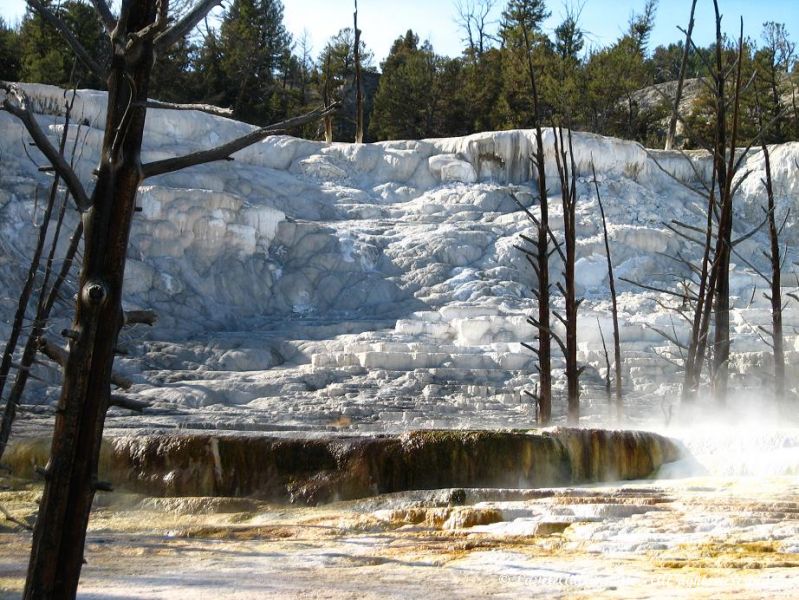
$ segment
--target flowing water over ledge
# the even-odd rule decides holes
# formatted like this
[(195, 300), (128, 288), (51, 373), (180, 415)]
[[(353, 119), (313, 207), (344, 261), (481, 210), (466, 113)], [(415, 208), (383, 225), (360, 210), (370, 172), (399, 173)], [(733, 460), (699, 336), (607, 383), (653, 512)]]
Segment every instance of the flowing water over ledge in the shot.
[[(558, 428), (539, 431), (479, 431), (425, 430), (396, 435), (348, 437), (340, 436), (295, 438), (252, 435), (215, 435), (201, 434), (128, 436), (106, 439), (102, 453), (99, 478), (110, 481), (116, 488), (156, 496), (243, 496), (311, 504), (360, 498), (399, 491), (451, 488), (530, 488), (646, 478), (655, 472), (662, 464), (678, 460), (678, 447), (666, 437), (650, 432)], [(33, 477), (35, 465), (46, 465), (49, 441), (45, 439), (20, 440), (7, 450), (4, 460), (18, 477)]]

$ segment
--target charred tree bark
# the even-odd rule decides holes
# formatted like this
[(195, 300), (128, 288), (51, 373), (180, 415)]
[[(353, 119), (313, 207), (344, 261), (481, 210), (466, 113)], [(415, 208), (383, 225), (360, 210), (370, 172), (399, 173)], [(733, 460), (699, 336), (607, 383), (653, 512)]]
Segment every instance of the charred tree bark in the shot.
[[(328, 52), (325, 61), (325, 79), (323, 87), (323, 102), (326, 109), (332, 106), (332, 102), (330, 88), (331, 66), (330, 63), (330, 52)], [(333, 123), (331, 114), (324, 117), (324, 130), (325, 140), (328, 144), (333, 142)]]
[(58, 403), (50, 460), (46, 470), (45, 485), (33, 538), (33, 544), (24, 594), (25, 599), (75, 597), (82, 565), (87, 524), (96, 487), (100, 446), (106, 413), (110, 400), (110, 382), (117, 335), (122, 322), (121, 295), (129, 233), (141, 171), (140, 153), (145, 120), (148, 85), (154, 58), (153, 35), (166, 25), (166, 3), (158, 0), (126, 1), (122, 4), (119, 22), (112, 38), (113, 56), (108, 79), (108, 105), (100, 165), (90, 208), (83, 216), (85, 234), (83, 263), (79, 283), (79, 292), (62, 392)]
[(361, 77), (360, 37), (361, 31), (358, 27), (358, 11), (357, 0), (355, 0), (354, 23), (354, 59), (355, 77), (354, 81), (356, 94), (355, 110), (356, 114), (356, 126), (355, 143), (363, 143), (364, 131), (363, 96), (363, 89)]
[[(64, 362), (64, 383), (57, 407), (50, 460), (44, 472), (45, 484), (34, 534), (24, 598), (74, 598), (80, 574), (88, 519), (95, 491), (110, 487), (96, 480), (100, 446), (107, 408), (114, 404), (140, 410), (143, 405), (110, 397), (116, 341), (124, 321), (121, 298), (128, 241), (138, 187), (144, 178), (218, 160), (231, 160), (231, 154), (286, 128), (331, 115), (335, 104), (271, 127), (261, 128), (213, 149), (142, 165), (141, 155), (149, 79), (155, 56), (186, 35), (221, 0), (198, 0), (193, 9), (171, 26), (168, 17), (168, 0), (123, 0), (119, 18), (115, 23), (105, 0), (92, 0), (111, 36), (113, 56), (109, 70), (106, 120), (95, 187), (90, 199), (70, 165), (59, 155), (25, 106), (4, 101), (3, 108), (20, 118), (36, 144), (66, 184), (82, 213), (84, 248), (75, 315), (71, 329), (64, 334), (71, 340), (68, 354), (58, 347), (50, 348), (53, 359)], [(49, 11), (42, 3), (30, 1), (40, 13)], [(152, 315), (136, 315), (141, 321), (152, 322)], [(116, 383), (124, 388), (131, 383), (116, 377)], [(86, 50), (74, 48), (79, 56)], [(79, 43), (69, 37), (70, 45)]]
[(714, 0), (717, 23), (717, 110), (718, 126), (717, 144), (715, 160), (718, 164), (716, 168), (720, 187), (720, 212), (716, 253), (714, 265), (718, 272), (715, 290), (715, 323), (713, 357), (713, 380), (714, 396), (719, 404), (726, 403), (729, 374), (730, 338), (730, 286), (729, 275), (732, 244), (733, 196), (733, 178), (735, 170), (736, 147), (739, 115), (743, 54), (743, 26), (742, 22), (738, 48), (738, 59), (734, 89), (732, 126), (728, 149), (726, 143), (726, 108), (724, 66), (722, 60), (721, 16), (718, 11), (718, 1)]
[[(0, 423), (0, 458), (2, 458), (10, 437), (18, 406), (29, 377), (36, 354), (37, 337), (43, 332), (53, 306), (71, 266), (79, 242), (82, 228), (73, 235), (59, 274), (48, 291), (58, 244), (69, 199), (69, 191), (63, 194), (45, 266), (45, 273), (39, 289), (39, 293), (31, 329), (26, 340), (12, 387), (6, 400), (2, 419)], [(26, 283), (20, 296), (20, 305), (23, 311), (16, 316), (23, 316), (31, 296), (31, 288), (40, 264), (44, 242), (47, 236), (60, 182), (60, 177), (57, 172), (51, 186), (49, 196)], [(73, 91), (72, 102), (66, 101), (65, 120), (59, 147), (59, 154), (63, 156), (69, 131), (71, 112), (74, 105), (75, 95)], [(10, 372), (4, 363), (0, 368), (0, 397)], [(17, 344), (22, 322), (15, 321), (9, 343)], [(7, 346), (4, 358), (13, 354), (14, 349)], [(77, 135), (71, 152), (74, 159), (78, 139)]]
[(674, 102), (668, 128), (665, 146), (665, 150), (669, 150), (673, 149), (679, 112), (679, 107), (682, 95), (690, 48), (692, 33), (695, 21), (694, 17), (697, 0), (692, 1), (688, 28), (686, 34), (686, 40), (681, 62)]
[(558, 286), (565, 299), (565, 316), (560, 316), (556, 311), (555, 315), (566, 329), (565, 350), (567, 389), (567, 421), (569, 425), (578, 425), (580, 416), (580, 392), (579, 379), (581, 372), (577, 362), (577, 313), (581, 301), (577, 299), (575, 288), (576, 238), (576, 166), (574, 160), (571, 131), (568, 129), (568, 150), (565, 146), (562, 127), (554, 132), (556, 162), (560, 178), (563, 209), (565, 258), (563, 275), (564, 283)]
[(775, 398), (779, 404), (785, 401), (785, 361), (782, 314), (783, 306), (781, 287), (781, 256), (779, 244), (779, 229), (776, 222), (775, 211), (775, 203), (772, 180), (769, 151), (767, 145), (763, 142), (762, 149), (764, 156), (766, 176), (763, 183), (766, 189), (768, 201), (767, 213), (770, 244), (770, 251), (768, 255), (771, 266), (770, 294), (765, 295), (771, 304), (772, 327), (771, 331), (775, 381)]
[(551, 337), (551, 323), (549, 267), (549, 236), (548, 200), (543, 139), (536, 75), (532, 60), (532, 51), (526, 24), (522, 21), (522, 28), (526, 50), (528, 74), (530, 82), (535, 122), (535, 134), (536, 146), (534, 159), (540, 208), (540, 213), (536, 227), (537, 231), (535, 263), (538, 282), (537, 298), (538, 302), (537, 335), (538, 344), (537, 349), (539, 381), (537, 395), (539, 422), (545, 425), (550, 424), (552, 411)]
[[(607, 223), (593, 161), (591, 165), (594, 184), (601, 215), (608, 270), (609, 287), (611, 298), (613, 329), (615, 380), (615, 397), (616, 419), (621, 421), (623, 414), (622, 377), (620, 334), (618, 319), (618, 308), (614, 274), (609, 242)], [(604, 335), (603, 337), (603, 348), (604, 346)]]

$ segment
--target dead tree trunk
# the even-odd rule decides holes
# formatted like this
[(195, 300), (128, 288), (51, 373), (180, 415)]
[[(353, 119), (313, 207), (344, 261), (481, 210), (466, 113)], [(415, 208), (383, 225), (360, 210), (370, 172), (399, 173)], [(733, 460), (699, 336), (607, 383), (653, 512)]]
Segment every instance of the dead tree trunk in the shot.
[(154, 61), (153, 34), (160, 33), (158, 20), (166, 18), (166, 9), (158, 14), (159, 0), (123, 1), (119, 24), (112, 40), (114, 52), (108, 79), (108, 103), (100, 166), (90, 208), (83, 216), (85, 233), (83, 262), (79, 283), (78, 300), (71, 335), (69, 356), (65, 367), (64, 384), (58, 404), (50, 460), (46, 470), (45, 485), (33, 538), (33, 544), (24, 598), (65, 598), (74, 596), (81, 570), (87, 523), (97, 483), (97, 469), (105, 415), (110, 399), (110, 382), (117, 335), (122, 322), (121, 295), (129, 233), (141, 171), (140, 153), (146, 113), (145, 105), (151, 68)]
[(363, 97), (363, 89), (361, 77), (360, 38), (361, 31), (358, 27), (358, 11), (357, 0), (355, 0), (354, 23), (354, 59), (355, 77), (354, 81), (356, 94), (355, 110), (356, 114), (356, 128), (355, 143), (363, 143), (364, 132)]
[(665, 150), (670, 150), (673, 148), (679, 112), (679, 107), (682, 95), (692, 35), (695, 20), (694, 17), (697, 0), (692, 1), (688, 28), (686, 34), (686, 40), (681, 62), (674, 102), (668, 128), (665, 146)]
[(715, 290), (715, 322), (713, 356), (713, 383), (714, 395), (718, 403), (722, 404), (726, 403), (729, 372), (730, 342), (730, 261), (732, 248), (733, 190), (733, 179), (735, 172), (736, 146), (738, 129), (743, 55), (743, 26), (742, 22), (738, 48), (738, 61), (736, 71), (734, 88), (732, 125), (728, 149), (726, 143), (726, 103), (724, 66), (722, 60), (721, 16), (718, 11), (718, 1), (714, 0), (717, 19), (717, 72), (718, 133), (715, 161), (720, 164), (716, 167), (720, 189), (720, 212), (717, 243), (714, 265), (718, 272)]
[(599, 331), (602, 344), (603, 352), (606, 364), (605, 387), (605, 391), (609, 409), (609, 414), (613, 414), (612, 405), (612, 395), (611, 372), (611, 365), (603, 330), (599, 318), (597, 318), (597, 324)]
[(713, 292), (716, 274), (715, 263), (711, 265), (711, 254), (713, 241), (714, 215), (716, 208), (716, 186), (717, 174), (714, 166), (711, 183), (708, 194), (705, 235), (702, 259), (699, 276), (697, 299), (694, 309), (691, 333), (684, 365), (684, 378), (681, 396), (681, 402), (690, 402), (695, 400), (698, 392), (708, 332), (709, 319), (709, 308), (712, 304)]
[[(44, 276), (39, 287), (39, 293), (32, 325), (22, 353), (13, 385), (6, 400), (2, 420), (0, 424), (0, 460), (3, 455), (9, 440), (17, 409), (29, 376), (36, 354), (36, 340), (43, 331), (56, 298), (69, 271), (78, 245), (82, 229), (73, 235), (59, 275), (48, 290), (57, 248), (69, 199), (69, 192), (66, 191), (63, 196), (56, 221), (45, 266)], [(36, 246), (28, 274), (28, 278), (20, 296), (19, 306), (23, 309), (17, 316), (23, 316), (31, 297), (31, 285), (35, 279), (42, 256), (43, 245), (47, 235), (61, 180), (57, 172), (52, 183)], [(63, 156), (69, 132), (71, 112), (76, 97), (73, 91), (72, 101), (65, 102), (65, 119), (58, 152)], [(22, 323), (15, 321), (8, 345), (17, 343)], [(0, 369), (0, 396), (10, 372), (4, 362)], [(76, 134), (71, 156), (74, 158), (78, 139)], [(15, 349), (7, 346), (5, 355), (11, 356)]]
[(577, 300), (575, 286), (576, 236), (576, 165), (574, 161), (571, 130), (568, 130), (568, 149), (565, 145), (562, 128), (557, 128), (554, 135), (556, 161), (561, 183), (561, 194), (563, 207), (565, 255), (563, 276), (564, 282), (558, 286), (565, 299), (565, 315), (554, 312), (555, 316), (561, 321), (566, 331), (564, 353), (566, 364), (567, 392), (567, 422), (571, 425), (578, 425), (580, 416), (580, 393), (579, 378), (582, 371), (577, 362), (577, 314), (581, 300)]
[[(0, 398), (12, 369), (12, 360), (24, 326), (25, 315), (31, 298), (48, 228), (53, 207), (55, 203), (57, 187), (57, 182), (51, 191), (45, 211), (42, 224), (39, 229), (39, 234), (31, 263), (18, 300), (17, 308), (15, 313), (9, 338), (6, 343), (0, 367)], [(5, 414), (9, 414), (7, 406)]]
[(768, 202), (767, 213), (770, 244), (770, 251), (767, 255), (771, 263), (770, 293), (765, 295), (771, 304), (772, 327), (771, 332), (775, 380), (775, 398), (778, 403), (783, 403), (785, 399), (785, 363), (782, 315), (783, 305), (781, 286), (781, 266), (782, 262), (779, 244), (780, 229), (777, 225), (775, 214), (775, 202), (772, 181), (769, 150), (764, 142), (762, 148), (765, 164), (765, 172), (766, 176), (763, 182), (767, 193)]
[[(3, 107), (20, 119), (35, 143), (65, 183), (83, 216), (84, 249), (75, 316), (70, 330), (65, 333), (70, 345), (64, 368), (64, 382), (57, 408), (50, 459), (44, 472), (45, 484), (34, 534), (24, 598), (74, 598), (77, 589), (90, 510), (95, 491), (102, 487), (97, 480), (97, 467), (106, 411), (111, 403), (110, 389), (117, 336), (124, 319), (120, 305), (128, 240), (138, 187), (143, 179), (218, 160), (233, 160), (230, 155), (275, 133), (325, 117), (335, 109), (319, 110), (267, 127), (260, 128), (210, 150), (203, 150), (184, 156), (141, 164), (141, 155), (149, 79), (156, 52), (164, 52), (189, 33), (220, 0), (201, 0), (179, 20), (171, 25), (168, 18), (168, 0), (122, 0), (119, 19), (115, 21), (105, 0), (92, 0), (111, 39), (113, 56), (108, 73), (108, 97), (105, 128), (94, 190), (90, 198), (73, 169), (55, 149), (29, 109), (23, 92), (15, 88), (16, 103), (5, 100)], [(67, 29), (39, 0), (27, 1), (61, 32), (80, 58), (88, 55)]]
[(551, 422), (552, 403), (551, 345), (552, 341), (551, 324), (549, 265), (549, 234), (548, 204), (544, 149), (536, 75), (532, 60), (532, 51), (526, 24), (523, 20), (522, 24), (535, 122), (535, 130), (536, 148), (533, 162), (536, 178), (540, 209), (540, 214), (536, 223), (537, 235), (535, 242), (536, 251), (531, 263), (537, 276), (538, 288), (534, 293), (538, 302), (538, 317), (532, 322), (537, 331), (537, 347), (533, 350), (537, 354), (539, 379), (536, 397), (540, 424), (547, 425)]
[(623, 414), (622, 377), (620, 334), (618, 319), (618, 308), (614, 274), (609, 242), (607, 223), (593, 161), (591, 165), (594, 184), (601, 215), (608, 270), (609, 287), (611, 298), (613, 329), (615, 375), (615, 396), (616, 418), (621, 421)]
[[(2, 421), (0, 425), (0, 457), (1, 459), (9, 441), (17, 409), (20, 403), (38, 350), (39, 338), (43, 333), (53, 307), (60, 293), (61, 288), (68, 275), (83, 232), (82, 224), (79, 224), (72, 236), (59, 274), (45, 297), (45, 290), (42, 289), (32, 327), (20, 358), (20, 365), (7, 399)], [(57, 239), (53, 243), (54, 248)]]
[[(12, 359), (23, 330), (25, 315), (33, 293), (37, 274), (43, 254), (48, 231), (58, 195), (60, 176), (56, 173), (49, 192), (29, 269), (19, 297), (17, 307), (12, 324), (11, 332), (6, 344), (0, 365), (0, 399), (12, 367)], [(69, 105), (67, 105), (65, 124), (59, 144), (58, 152), (63, 158), (69, 127)], [(8, 96), (2, 106), (7, 110), (12, 108)], [(7, 405), (3, 418), (8, 419), (9, 410)], [(11, 88), (6, 88), (7, 96), (12, 93)], [(38, 186), (34, 192), (38, 195)], [(0, 445), (0, 456), (2, 456), (2, 450)]]
[[(324, 81), (323, 90), (323, 102), (326, 109), (332, 105), (330, 87), (331, 68), (330, 61), (330, 52), (327, 52), (325, 63)], [(325, 140), (328, 144), (333, 142), (333, 125), (332, 116), (329, 115), (324, 118), (324, 130)]]
[[(699, 390), (703, 369), (707, 367), (708, 379), (718, 402), (723, 404), (727, 394), (730, 348), (730, 259), (737, 244), (752, 236), (766, 221), (737, 240), (733, 240), (733, 203), (735, 192), (750, 172), (743, 173), (737, 182), (733, 181), (754, 141), (740, 153), (736, 149), (741, 113), (743, 50), (743, 23), (741, 22), (736, 61), (729, 65), (725, 64), (723, 52), (723, 40), (718, 2), (714, 0), (716, 33), (715, 64), (705, 63), (714, 104), (714, 140), (708, 140), (692, 131), (690, 124), (676, 112), (672, 114), (680, 121), (693, 141), (709, 153), (712, 159), (712, 180), (709, 185), (702, 183), (704, 192), (691, 188), (695, 193), (706, 194), (707, 202), (706, 225), (704, 229), (675, 221), (668, 228), (688, 241), (703, 246), (701, 266), (694, 266), (678, 255), (677, 259), (687, 264), (698, 278), (698, 291), (684, 296), (693, 302), (693, 318), (683, 315), (691, 324), (691, 335), (683, 356), (685, 370), (681, 401), (688, 402), (695, 398)], [(752, 140), (761, 140), (768, 126), (762, 126)], [(696, 51), (696, 47), (687, 34), (686, 41)], [(711, 322), (714, 326), (713, 339), (709, 338)], [(731, 73), (734, 79), (732, 84), (726, 82)], [(729, 109), (733, 112), (729, 124), (727, 120)]]

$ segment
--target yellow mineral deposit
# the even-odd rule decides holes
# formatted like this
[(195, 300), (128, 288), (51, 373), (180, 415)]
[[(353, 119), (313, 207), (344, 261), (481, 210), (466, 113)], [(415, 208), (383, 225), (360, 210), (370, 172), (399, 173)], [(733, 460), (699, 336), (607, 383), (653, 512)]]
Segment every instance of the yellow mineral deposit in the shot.
[[(382, 598), (386, 597), (469, 598), (473, 597), (732, 598), (793, 598), (799, 560), (799, 430), (712, 428), (676, 431), (683, 454), (660, 468), (658, 477), (620, 483), (601, 483), (534, 488), (465, 487), (402, 491), (312, 506), (221, 496), (157, 497), (120, 491), (98, 495), (91, 523), (80, 594), (92, 598), (299, 598), (322, 588), (329, 597)], [(567, 449), (572, 473), (629, 473), (634, 466), (659, 464), (672, 448), (655, 436), (550, 431)], [(6, 522), (0, 531), (0, 585), (8, 597), (17, 597), (22, 585), (29, 534)], [(17, 519), (32, 520), (40, 484), (6, 475), (0, 501)], [(12, 466), (39, 462), (40, 443), (14, 447), (8, 456)], [(214, 452), (198, 453), (192, 442), (177, 446), (188, 453), (177, 462), (162, 462), (167, 473), (184, 460), (207, 460), (214, 471)], [(430, 432), (404, 444), (422, 453), (429, 444), (453, 443), (453, 436)], [(589, 446), (593, 457), (587, 463), (578, 459)], [(225, 444), (218, 445), (222, 465), (227, 465)], [(128, 440), (115, 447), (140, 447)], [(638, 448), (630, 454), (615, 454), (625, 448)], [(498, 433), (491, 443), (502, 445)], [(612, 439), (627, 440), (616, 447)]]

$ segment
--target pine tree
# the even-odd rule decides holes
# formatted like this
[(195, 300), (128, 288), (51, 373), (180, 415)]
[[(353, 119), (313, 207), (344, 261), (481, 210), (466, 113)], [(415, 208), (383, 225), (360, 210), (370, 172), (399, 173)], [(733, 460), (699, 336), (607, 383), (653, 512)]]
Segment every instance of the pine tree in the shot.
[[(515, 9), (511, 14), (516, 15), (519, 20), (514, 28), (510, 22), (504, 24), (503, 38), (507, 44), (502, 50), (502, 97), (499, 111), (502, 116), (501, 128), (530, 128), (535, 121), (530, 100), (528, 65), (528, 47), (534, 67), (538, 73), (551, 72), (556, 58), (552, 42), (540, 31), (541, 23), (534, 20), (547, 13), (542, 13), (543, 3), (533, 2), (524, 2), (525, 5), (540, 5), (536, 7), (530, 6)], [(552, 110), (544, 96), (540, 109), (540, 116), (546, 120)], [(526, 42), (524, 36), (525, 30), (527, 37)], [(536, 27), (530, 29), (532, 23)]]
[(20, 72), (20, 60), (19, 35), (17, 31), (7, 25), (1, 16), (0, 18), (0, 80), (11, 81), (18, 81)]
[(578, 24), (577, 19), (574, 15), (568, 15), (563, 21), (555, 30), (555, 50), (559, 57), (564, 60), (571, 60), (577, 62), (579, 59), (579, 54), (582, 50), (584, 45), (584, 35)]
[(434, 89), (436, 80), (436, 58), (429, 41), (419, 45), (419, 38), (412, 30), (408, 30), (405, 35), (395, 41), (388, 56), (382, 64), (382, 75), (375, 100), (371, 124), (372, 131), (380, 139), (418, 139), (431, 136), (433, 127), (435, 103)]
[[(91, 72), (80, 62), (74, 63), (75, 69), (73, 75), (73, 55), (67, 44), (55, 29), (44, 21), (39, 14), (29, 10), (24, 17), (20, 30), (21, 56), (20, 79), (26, 81), (62, 85), (72, 82), (84, 87), (104, 89), (107, 84)], [(76, 0), (67, 0), (58, 6), (53, 6), (54, 12), (67, 26), (76, 38), (98, 64), (107, 64), (110, 59), (110, 43), (92, 7)]]
[(224, 89), (212, 91), (212, 95), (222, 96), (223, 103), (232, 107), (238, 119), (260, 124), (282, 119), (280, 104), (274, 97), (285, 68), (285, 53), (290, 52), (292, 40), (283, 23), (283, 4), (278, 0), (235, 0), (223, 17), (219, 34), (220, 67), (224, 77)]
[(768, 130), (766, 141), (770, 143), (779, 143), (784, 142), (791, 138), (789, 120), (779, 118), (786, 108), (783, 97), (791, 98), (791, 81), (788, 75), (795, 61), (796, 55), (796, 47), (790, 38), (784, 23), (778, 23), (771, 21), (763, 24), (762, 38), (765, 45), (755, 53), (754, 60), (758, 78), (757, 85), (762, 89), (760, 101), (769, 119), (775, 119), (775, 124)]
[(654, 28), (654, 22), (657, 10), (658, 0), (646, 0), (643, 12), (631, 15), (628, 24), (628, 35), (632, 40), (638, 52), (644, 54), (646, 51), (651, 33)]
[(196, 87), (193, 65), (198, 48), (188, 40), (183, 39), (172, 47), (164, 54), (157, 56), (150, 82), (150, 96), (159, 100), (181, 103), (190, 102), (205, 95), (194, 89)]
[(463, 84), (461, 92), (465, 100), (467, 125), (469, 134), (478, 131), (494, 131), (502, 128), (506, 112), (507, 105), (504, 100), (503, 91), (503, 67), (505, 51), (497, 48), (489, 48), (476, 60), (467, 61), (463, 70)]
[(502, 13), (499, 34), (504, 46), (519, 48), (524, 46), (521, 29), (523, 23), (530, 36), (541, 32), (543, 22), (550, 16), (551, 12), (547, 10), (545, 0), (509, 0)]

